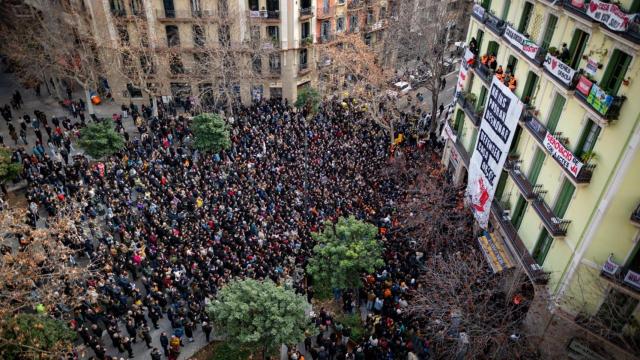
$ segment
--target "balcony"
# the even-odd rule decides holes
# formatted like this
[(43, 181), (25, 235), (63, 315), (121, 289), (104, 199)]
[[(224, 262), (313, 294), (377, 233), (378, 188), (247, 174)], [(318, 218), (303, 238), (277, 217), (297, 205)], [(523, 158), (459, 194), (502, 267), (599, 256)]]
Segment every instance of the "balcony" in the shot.
[(614, 262), (610, 256), (603, 265), (601, 269), (601, 276), (607, 278), (626, 290), (633, 292), (636, 296), (640, 294), (640, 273), (633, 271)]
[(316, 17), (318, 20), (327, 19), (333, 17), (335, 14), (335, 7), (319, 7), (317, 12)]
[(311, 7), (306, 7), (308, 8), (300, 8), (300, 14), (299, 16), (300, 20), (305, 20), (313, 16), (313, 12)]
[(568, 12), (592, 23), (599, 24), (602, 29), (612, 34), (619, 36), (636, 44), (640, 44), (640, 24), (634, 21), (634, 14), (630, 14), (626, 11), (622, 9), (617, 5), (614, 5), (617, 11), (618, 17), (625, 17), (628, 22), (627, 28), (621, 31), (614, 30), (608, 27), (608, 24), (601, 22), (600, 19), (594, 19), (588, 15), (587, 10), (588, 3), (581, 5), (574, 5), (572, 0), (563, 0), (562, 5)]
[(305, 74), (309, 72), (310, 70), (309, 65), (306, 61), (305, 63), (300, 63), (299, 66), (299, 74)]
[(499, 37), (503, 35), (507, 26), (507, 24), (501, 19), (495, 15), (489, 12), (485, 12), (484, 21), (485, 25)]
[(490, 87), (492, 80), (493, 72), (487, 65), (483, 64), (480, 62), (478, 62), (476, 67), (472, 68), (476, 71), (475, 72), (488, 87)]
[(556, 83), (566, 90), (571, 91), (575, 89), (578, 79), (577, 72), (559, 59), (551, 54), (547, 53), (543, 65), (544, 72)]
[(508, 158), (505, 163), (504, 167), (520, 191), (523, 197), (527, 200), (533, 200), (536, 196), (534, 191), (534, 187), (529, 181), (525, 175), (521, 172), (520, 168), (521, 160), (513, 160)]
[(630, 219), (633, 224), (638, 227), (640, 227), (640, 205), (638, 205), (638, 206), (632, 213)]
[(588, 21), (592, 22), (595, 20), (593, 19), (587, 15), (586, 10), (586, 6), (587, 6), (586, 2), (581, 5), (574, 5), (572, 0), (563, 0), (562, 5), (564, 9), (568, 10), (569, 13), (576, 15), (581, 18)]
[(279, 20), (280, 16), (280, 14), (279, 10), (249, 10), (248, 13), (250, 18), (253, 19), (276, 20)]
[(476, 100), (475, 94), (463, 92), (458, 94), (457, 99), (458, 104), (460, 105), (465, 113), (470, 119), (476, 128), (480, 125), (482, 116), (482, 111), (476, 111), (475, 107), (476, 105)]
[(529, 112), (525, 112), (522, 119), (524, 123), (524, 126), (539, 144), (554, 160), (561, 168), (569, 179), (575, 184), (588, 184), (591, 180), (595, 164), (584, 164), (570, 151), (552, 134), (548, 132), (544, 125), (541, 124), (538, 119)]
[(535, 197), (532, 202), (532, 206), (540, 218), (544, 226), (552, 237), (565, 237), (568, 227), (571, 222), (570, 220), (561, 219), (555, 216), (552, 210), (544, 200), (543, 195), (547, 192), (539, 188), (534, 189)]
[(514, 227), (509, 218), (503, 215), (503, 210), (495, 199), (493, 200), (491, 208), (491, 213), (502, 231), (501, 232), (504, 236), (505, 242), (509, 248), (512, 254), (516, 255), (518, 261), (524, 269), (531, 281), (537, 284), (546, 284), (547, 280), (547, 276), (542, 269), (533, 258), (524, 244), (517, 231)]
[(616, 96), (610, 95), (603, 91), (599, 86), (582, 75), (578, 81), (577, 91), (574, 92), (574, 96), (595, 115), (602, 124), (607, 124), (612, 120), (617, 120), (622, 106), (627, 97), (623, 96)]
[(460, 141), (459, 136), (454, 144), (455, 149), (462, 159), (462, 162), (466, 169), (467, 167), (468, 169), (470, 159), (468, 154), (464, 146)]
[(474, 18), (482, 23), (484, 23), (485, 19), (485, 14), (486, 12), (484, 8), (479, 4), (474, 4), (472, 10), (472, 15)]
[(364, 0), (350, 0), (348, 3), (347, 11), (349, 11), (353, 12), (361, 10), (364, 6)]
[(532, 41), (526, 36), (515, 30), (512, 26), (505, 26), (503, 37), (508, 41), (512, 48), (522, 55), (530, 59), (536, 66), (542, 66), (545, 61), (545, 57), (547, 52)]

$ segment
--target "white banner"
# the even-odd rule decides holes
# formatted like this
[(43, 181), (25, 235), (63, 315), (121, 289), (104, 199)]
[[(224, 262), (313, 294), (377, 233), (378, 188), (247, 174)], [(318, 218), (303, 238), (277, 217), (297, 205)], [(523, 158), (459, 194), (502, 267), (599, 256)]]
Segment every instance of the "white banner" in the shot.
[(557, 58), (549, 54), (547, 54), (545, 59), (544, 66), (547, 70), (562, 82), (570, 86), (575, 75), (576, 71), (563, 62)]
[(462, 91), (463, 90), (466, 83), (467, 76), (468, 70), (464, 67), (466, 66), (461, 66), (460, 68), (459, 75), (457, 80), (456, 89), (456, 95)]
[(485, 229), (487, 228), (493, 196), (517, 126), (523, 109), (523, 104), (512, 91), (511, 91), (495, 77), (493, 77), (488, 100), (483, 116), (474, 151), (470, 159), (467, 188), (466, 193), (475, 217), (481, 227)]
[(591, 0), (587, 6), (586, 14), (595, 20), (607, 25), (605, 26), (614, 31), (626, 31), (629, 24), (636, 15), (637, 14), (628, 14), (622, 11), (617, 4), (606, 3), (599, 0)]
[(441, 137), (450, 139), (452, 142), (456, 142), (457, 138), (456, 134), (453, 131), (449, 125), (448, 121), (445, 121), (444, 123), (442, 132)]
[(478, 4), (474, 4), (472, 11), (473, 11), (474, 15), (475, 15), (479, 18), (482, 19), (484, 18), (485, 10), (482, 6)]
[(505, 28), (504, 37), (512, 44), (517, 48), (523, 52), (528, 58), (534, 59), (539, 48), (539, 46), (532, 41), (528, 39), (509, 25)]
[(580, 160), (549, 132), (547, 132), (543, 142), (543, 144), (550, 154), (561, 163), (563, 167), (569, 171), (576, 178), (584, 164)]
[(464, 61), (462, 65), (462, 66), (467, 67), (468, 67), (470, 62), (475, 58), (475, 55), (467, 48), (465, 51), (464, 57)]

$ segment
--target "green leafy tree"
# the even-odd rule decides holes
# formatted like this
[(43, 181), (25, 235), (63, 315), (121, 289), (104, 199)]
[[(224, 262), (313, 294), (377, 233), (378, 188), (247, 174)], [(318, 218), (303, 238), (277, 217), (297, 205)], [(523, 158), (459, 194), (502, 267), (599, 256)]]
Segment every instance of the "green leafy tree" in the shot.
[(59, 354), (71, 349), (76, 338), (76, 333), (67, 326), (65, 322), (51, 318), (45, 315), (31, 314), (18, 314), (0, 322), (0, 336), (5, 340), (0, 343), (0, 358), (5, 359), (41, 359), (56, 358)]
[(238, 281), (234, 281), (222, 288), (216, 300), (211, 303), (207, 310), (217, 329), (227, 336), (227, 343), (240, 348), (247, 348), (259, 353), (264, 357), (277, 352), (281, 344), (296, 344), (304, 340), (306, 332), (312, 332), (311, 324), (306, 313), (310, 306), (304, 297), (278, 286), (270, 280), (260, 281), (249, 279)]
[(300, 109), (304, 109), (307, 114), (313, 114), (317, 113), (321, 100), (321, 96), (316, 89), (309, 87), (303, 87), (298, 93), (296, 101), (295, 106)]
[(22, 163), (12, 162), (12, 153), (10, 149), (5, 147), (0, 147), (0, 184), (4, 183), (7, 181), (13, 180), (22, 170)]
[(312, 237), (316, 240), (317, 244), (313, 249), (313, 255), (307, 267), (307, 272), (314, 278), (314, 284), (326, 284), (338, 289), (353, 289), (358, 288), (362, 285), (360, 277), (362, 273), (371, 273), (377, 268), (385, 264), (381, 256), (383, 248), (377, 238), (377, 226), (358, 220), (353, 215), (347, 218), (340, 217), (337, 223), (325, 222), (323, 231), (319, 233), (312, 233)]
[(78, 144), (87, 154), (96, 159), (99, 159), (114, 154), (123, 148), (125, 144), (123, 136), (116, 131), (112, 122), (107, 120), (104, 120), (99, 122), (90, 124), (81, 130)]
[(218, 114), (204, 113), (193, 118), (192, 129), (194, 136), (194, 147), (201, 151), (217, 153), (224, 149), (230, 148), (231, 144), (229, 128), (225, 121)]

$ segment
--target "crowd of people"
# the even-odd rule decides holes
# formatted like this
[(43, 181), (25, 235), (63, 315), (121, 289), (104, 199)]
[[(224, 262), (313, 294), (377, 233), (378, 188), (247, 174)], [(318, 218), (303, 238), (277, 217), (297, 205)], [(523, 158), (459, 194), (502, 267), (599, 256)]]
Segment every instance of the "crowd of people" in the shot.
[[(149, 108), (128, 107), (124, 116), (133, 116), (137, 130), (127, 134), (120, 115), (106, 121), (115, 121), (119, 132), (127, 135), (126, 147), (113, 156), (94, 162), (81, 155), (69, 157), (71, 141), (85, 120), (50, 119), (55, 128), (47, 132), (48, 151), (44, 151), (42, 137), (30, 152), (17, 150), (13, 156), (24, 165), (31, 224), (35, 226), (41, 217), (55, 216), (70, 203), (78, 204), (81, 211), (78, 225), (87, 228), (84, 241), (67, 244), (78, 250), (78, 256), (91, 259), (92, 275), (87, 279), (80, 305), (70, 309), (62, 305), (48, 311), (68, 319), (97, 359), (114, 359), (122, 356), (135, 357), (131, 344), (141, 340), (151, 348), (151, 331), (164, 316), (171, 322), (172, 331), (160, 334), (161, 349), (153, 348), (150, 357), (176, 359), (184, 342), (193, 341), (194, 331), (203, 331), (208, 341), (213, 328), (204, 307), (225, 283), (234, 278), (271, 279), (313, 299), (313, 289), (303, 270), (313, 245), (310, 233), (320, 230), (322, 222), (350, 214), (379, 226), (385, 246), (386, 267), (363, 278), (362, 294), (342, 293), (347, 312), (358, 311), (357, 297), (369, 313), (367, 324), (370, 336), (356, 346), (350, 346), (347, 329), (332, 327), (304, 345), (313, 359), (423, 359), (429, 356), (429, 343), (418, 335), (417, 327), (404, 314), (409, 292), (415, 288), (419, 261), (413, 248), (391, 235), (396, 202), (402, 197), (404, 179), (384, 171), (389, 161), (388, 134), (359, 111), (355, 100), (324, 102), (314, 119), (307, 121), (284, 100), (264, 100), (249, 107), (240, 107), (227, 120), (231, 128), (232, 147), (217, 154), (201, 153), (191, 147), (190, 118), (176, 114), (175, 109), (161, 109), (159, 117), (152, 116)], [(408, 135), (403, 154), (412, 162), (423, 156), (414, 138)], [(315, 320), (324, 327), (331, 323), (330, 316), (323, 312)], [(47, 116), (40, 112), (33, 121), (48, 127)], [(400, 122), (397, 132), (409, 131), (410, 125)]]

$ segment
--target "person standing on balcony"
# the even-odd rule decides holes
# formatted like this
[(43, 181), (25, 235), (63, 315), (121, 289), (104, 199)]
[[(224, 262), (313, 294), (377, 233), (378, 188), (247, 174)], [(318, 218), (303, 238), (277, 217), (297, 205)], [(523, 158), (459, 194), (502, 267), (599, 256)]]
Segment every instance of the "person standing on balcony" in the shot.
[(561, 61), (566, 63), (569, 59), (570, 57), (570, 53), (566, 43), (562, 43), (562, 48), (560, 52), (560, 59)]

